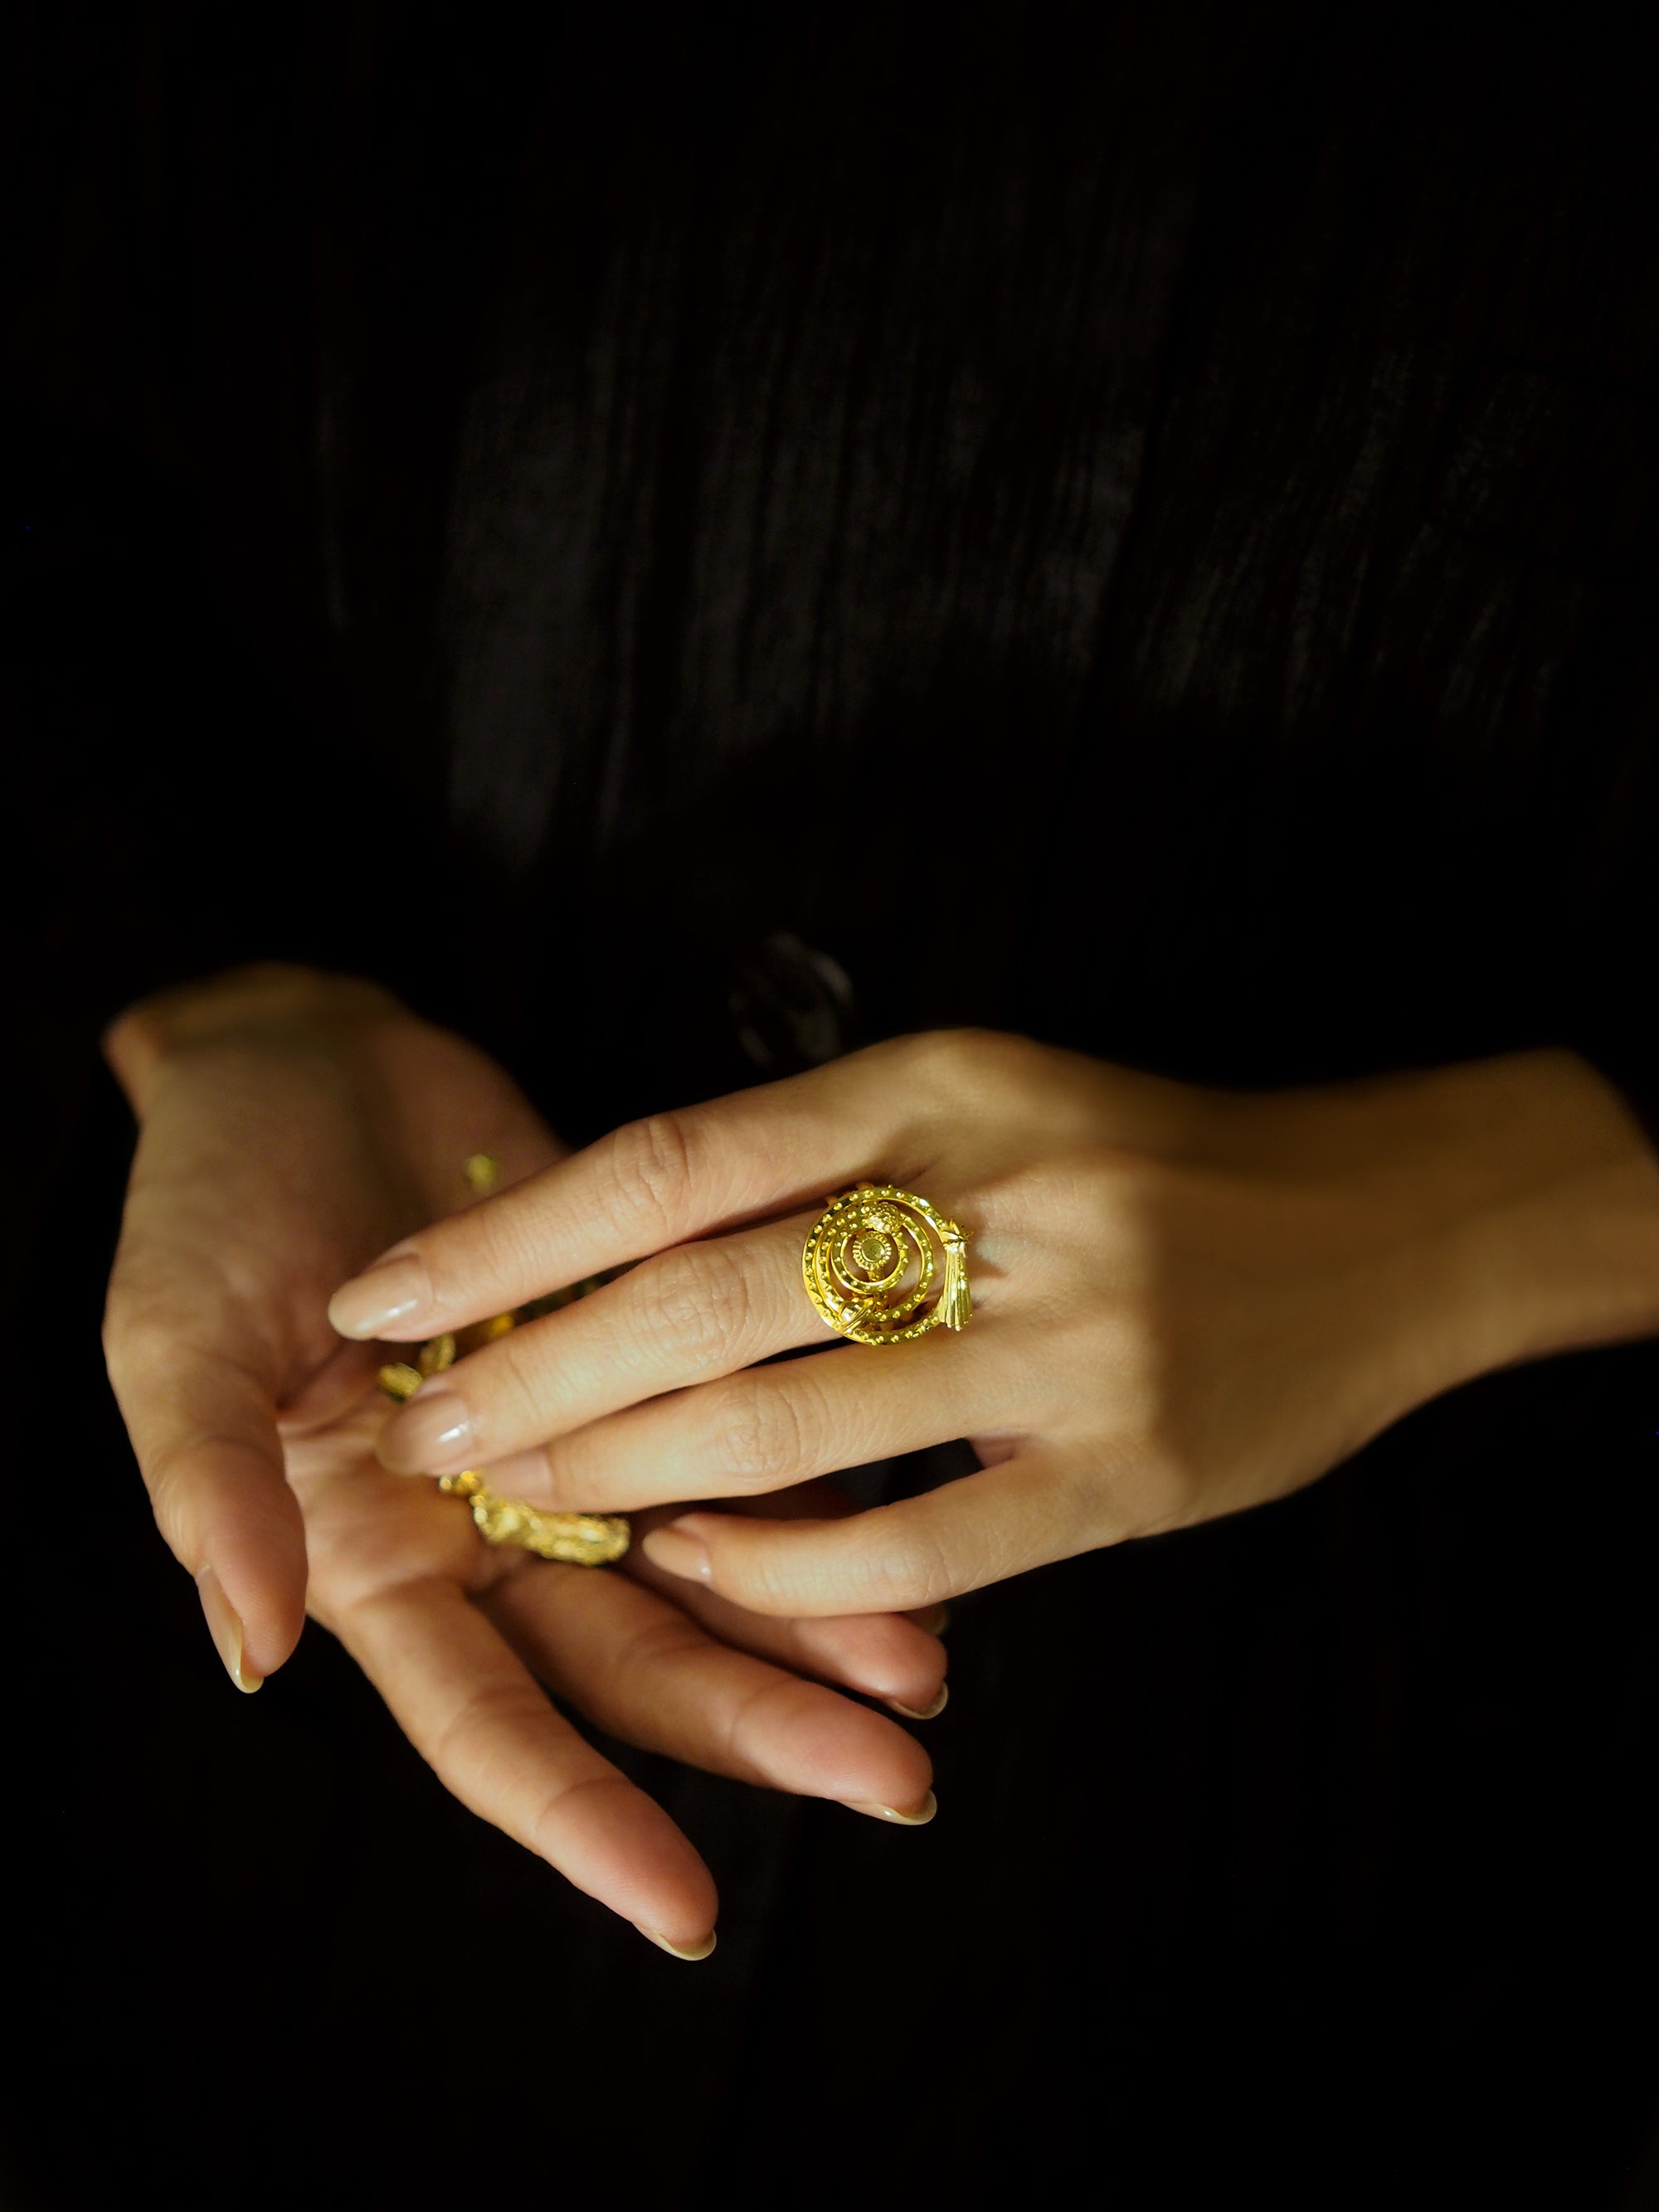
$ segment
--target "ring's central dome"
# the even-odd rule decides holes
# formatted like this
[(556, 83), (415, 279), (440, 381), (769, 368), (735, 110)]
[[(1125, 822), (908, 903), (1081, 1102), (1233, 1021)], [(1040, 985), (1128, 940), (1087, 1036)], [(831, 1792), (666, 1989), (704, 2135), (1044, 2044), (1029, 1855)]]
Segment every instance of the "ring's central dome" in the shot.
[(859, 1237), (853, 1248), (853, 1256), (857, 1265), (872, 1278), (884, 1275), (892, 1264), (895, 1256), (892, 1241), (884, 1232), (871, 1231)]

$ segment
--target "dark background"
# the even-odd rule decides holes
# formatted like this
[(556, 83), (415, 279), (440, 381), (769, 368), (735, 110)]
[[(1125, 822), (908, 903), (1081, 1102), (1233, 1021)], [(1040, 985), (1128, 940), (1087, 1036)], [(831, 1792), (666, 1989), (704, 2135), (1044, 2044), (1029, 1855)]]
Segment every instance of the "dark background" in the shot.
[[(1659, 1362), (1639, 1346), (1489, 1378), (1424, 1410), (1307, 1494), (1237, 1521), (1070, 1563), (963, 1601), (951, 1632), (952, 1703), (931, 1729), (942, 1814), (913, 1835), (628, 1759), (706, 1850), (726, 1901), (714, 1960), (687, 1973), (447, 1801), (322, 1633), (252, 1702), (225, 1685), (188, 1583), (159, 1545), (101, 1376), (96, 1327), (131, 1133), (94, 1051), (99, 1024), (138, 990), (258, 952), (369, 969), (501, 1050), (569, 1135), (752, 1077), (730, 1008), (801, 986), (772, 974), (781, 937), (828, 948), (858, 988), (842, 1037), (987, 1018), (1194, 1078), (1279, 1083), (1543, 1042), (1577, 1045), (1652, 1104), (1654, 565), (1659, 371), (1650, 40), (1551, 11), (1137, 11), (857, 10), (661, 24), (650, 11), (296, 9), (278, 25), (162, 5), (16, 10), (5, 30), (7, 1017), (11, 1686), (8, 2203), (680, 2203), (1186, 2204), (1246, 2186), (1285, 2202), (1632, 2206), (1656, 2201), (1655, 1487)], [(810, 880), (795, 826), (869, 797), (942, 808), (975, 926), (884, 963), (842, 885)], [(725, 649), (722, 456), (763, 420), (775, 469), (807, 471), (843, 384), (872, 409), (842, 453), (879, 453), (882, 482), (803, 513)], [(603, 339), (653, 434), (599, 483), (592, 423), (558, 379)], [(552, 525), (590, 491), (591, 535), (564, 550)], [(512, 633), (526, 577), (541, 596), (535, 637)]]

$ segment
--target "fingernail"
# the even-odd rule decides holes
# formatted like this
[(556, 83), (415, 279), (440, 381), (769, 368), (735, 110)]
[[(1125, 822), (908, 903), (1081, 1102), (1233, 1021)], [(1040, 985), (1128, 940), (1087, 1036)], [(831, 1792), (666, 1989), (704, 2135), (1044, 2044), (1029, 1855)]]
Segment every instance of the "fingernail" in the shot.
[(536, 1446), (490, 1461), (488, 1468), (489, 1486), (499, 1493), (547, 1510), (568, 1510), (558, 1496), (550, 1470), (548, 1448)]
[(716, 1933), (713, 1930), (699, 1943), (690, 1946), (679, 1946), (672, 1942), (663, 1936), (642, 1924), (635, 1923), (640, 1933), (658, 1948), (680, 1960), (696, 1962), (708, 1958), (716, 1948)]
[(414, 1253), (389, 1257), (341, 1287), (329, 1301), (329, 1320), (338, 1334), (357, 1340), (372, 1339), (394, 1325), (406, 1322), (431, 1304), (430, 1285), (424, 1263)]
[(406, 1404), (382, 1433), (376, 1451), (383, 1464), (397, 1471), (426, 1474), (453, 1472), (464, 1466), (471, 1455), (474, 1431), (465, 1401), (455, 1390), (428, 1383)]
[(708, 1546), (699, 1538), (689, 1533), (678, 1523), (671, 1522), (649, 1532), (642, 1540), (641, 1549), (647, 1559), (665, 1571), (682, 1577), (708, 1582), (712, 1575)]
[(889, 1698), (883, 1700), (891, 1710), (905, 1717), (918, 1721), (932, 1720), (943, 1711), (948, 1701), (949, 1692), (948, 1683), (942, 1683), (935, 1698), (927, 1707), (920, 1709), (910, 1708), (895, 1698)]
[(916, 1620), (916, 1624), (927, 1633), (942, 1638), (950, 1623), (951, 1613), (948, 1604), (942, 1602)]
[(893, 1824), (908, 1826), (926, 1825), (934, 1818), (938, 1809), (935, 1794), (930, 1790), (918, 1807), (908, 1812), (898, 1808), (875, 1803), (846, 1801), (848, 1808)]
[(250, 1694), (259, 1690), (264, 1678), (244, 1665), (242, 1623), (226, 1597), (216, 1571), (209, 1565), (197, 1577), (198, 1589), (209, 1630), (220, 1657), (238, 1689)]

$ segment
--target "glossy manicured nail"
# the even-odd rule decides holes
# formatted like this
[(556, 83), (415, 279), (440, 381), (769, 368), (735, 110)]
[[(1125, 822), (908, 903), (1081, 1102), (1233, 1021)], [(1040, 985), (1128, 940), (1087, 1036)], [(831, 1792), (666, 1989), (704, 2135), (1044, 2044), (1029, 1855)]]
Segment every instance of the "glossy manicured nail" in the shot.
[(464, 1401), (453, 1389), (428, 1382), (404, 1407), (383, 1432), (377, 1451), (383, 1463), (397, 1471), (423, 1474), (454, 1472), (461, 1468), (469, 1457), (474, 1439), (472, 1425)]
[(238, 1689), (250, 1694), (260, 1689), (264, 1678), (244, 1662), (244, 1638), (241, 1621), (228, 1602), (215, 1571), (210, 1566), (202, 1570), (196, 1581), (208, 1627), (220, 1657)]
[(641, 1549), (647, 1559), (665, 1571), (684, 1578), (709, 1582), (712, 1572), (708, 1548), (702, 1539), (690, 1533), (679, 1522), (671, 1522), (647, 1533), (642, 1540)]
[(920, 1709), (908, 1707), (895, 1698), (888, 1698), (883, 1700), (890, 1709), (905, 1717), (917, 1721), (931, 1720), (943, 1711), (948, 1701), (949, 1692), (948, 1683), (942, 1683), (936, 1696), (927, 1707)]
[(688, 1961), (698, 1961), (708, 1958), (716, 1948), (716, 1934), (712, 1930), (701, 1942), (690, 1946), (677, 1946), (663, 1936), (641, 1923), (635, 1923), (640, 1933), (658, 1948), (678, 1959)]
[(848, 1808), (893, 1824), (908, 1826), (926, 1825), (934, 1818), (938, 1809), (935, 1794), (930, 1789), (919, 1806), (908, 1811), (877, 1803), (847, 1801)]
[(407, 1323), (431, 1304), (430, 1285), (424, 1263), (413, 1253), (389, 1257), (342, 1286), (332, 1297), (328, 1310), (330, 1322), (339, 1334), (356, 1340), (371, 1339), (393, 1327)]
[(486, 1475), (490, 1486), (499, 1492), (547, 1510), (568, 1510), (556, 1494), (550, 1474), (548, 1451), (544, 1447), (534, 1447), (489, 1462)]

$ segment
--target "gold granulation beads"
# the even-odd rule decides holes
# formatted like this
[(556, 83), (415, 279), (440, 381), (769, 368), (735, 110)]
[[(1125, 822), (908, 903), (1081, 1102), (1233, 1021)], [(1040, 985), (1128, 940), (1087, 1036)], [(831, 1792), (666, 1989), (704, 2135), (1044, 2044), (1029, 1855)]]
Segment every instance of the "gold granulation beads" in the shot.
[[(864, 1345), (890, 1345), (914, 1340), (941, 1325), (958, 1332), (967, 1325), (973, 1310), (966, 1263), (967, 1241), (962, 1231), (923, 1198), (892, 1185), (865, 1183), (830, 1201), (807, 1236), (801, 1260), (805, 1288), (821, 1317), (838, 1333)], [(929, 1307), (935, 1275), (943, 1273), (939, 1295)]]

